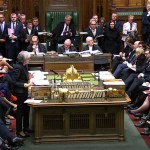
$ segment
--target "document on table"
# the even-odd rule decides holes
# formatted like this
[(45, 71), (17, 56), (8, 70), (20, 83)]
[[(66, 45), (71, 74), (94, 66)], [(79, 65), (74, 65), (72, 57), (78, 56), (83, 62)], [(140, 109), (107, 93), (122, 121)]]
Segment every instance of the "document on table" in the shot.
[(37, 104), (42, 102), (44, 100), (36, 100), (32, 98), (33, 99), (28, 99), (23, 103), (29, 103), (27, 104), (32, 103), (33, 103)]

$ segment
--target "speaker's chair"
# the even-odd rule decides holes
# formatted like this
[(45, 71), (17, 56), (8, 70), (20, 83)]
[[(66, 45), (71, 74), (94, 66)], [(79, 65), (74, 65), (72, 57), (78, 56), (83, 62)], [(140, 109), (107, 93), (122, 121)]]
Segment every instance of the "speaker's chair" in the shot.
[(46, 30), (47, 32), (51, 32), (57, 25), (58, 23), (64, 21), (64, 19), (67, 14), (72, 16), (73, 23), (75, 24), (77, 31), (78, 29), (78, 13), (75, 11), (48, 11), (47, 13), (46, 11), (45, 21), (46, 19), (45, 23), (46, 21)]

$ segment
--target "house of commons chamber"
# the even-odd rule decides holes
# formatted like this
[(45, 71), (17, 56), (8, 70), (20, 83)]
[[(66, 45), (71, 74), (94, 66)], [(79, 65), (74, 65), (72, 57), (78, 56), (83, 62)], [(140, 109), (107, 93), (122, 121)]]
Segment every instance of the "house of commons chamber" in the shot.
[(52, 149), (53, 150), (64, 149), (81, 150), (92, 150), (109, 149), (114, 150), (125, 149), (148, 150), (150, 147), (150, 85), (150, 0), (0, 0), (0, 150)]

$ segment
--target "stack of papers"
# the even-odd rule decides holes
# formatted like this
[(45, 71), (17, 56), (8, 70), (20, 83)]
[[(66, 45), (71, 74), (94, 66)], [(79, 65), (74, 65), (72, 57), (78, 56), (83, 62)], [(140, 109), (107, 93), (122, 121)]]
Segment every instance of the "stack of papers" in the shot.
[(122, 81), (117, 81), (113, 82), (114, 81), (110, 82), (103, 82), (104, 85), (124, 85), (126, 84)]
[(111, 80), (116, 78), (112, 75), (113, 74), (108, 71), (100, 71), (99, 74), (99, 78), (102, 80)]
[(30, 82), (34, 84), (35, 85), (49, 85), (49, 82), (46, 78), (46, 74), (47, 76), (48, 72), (38, 71), (40, 70), (36, 71), (29, 71), (29, 74), (30, 72), (33, 76), (32, 80), (31, 78), (30, 81)]
[(23, 103), (28, 103), (28, 104), (32, 103), (33, 105), (33, 103), (37, 104), (42, 102), (44, 100), (36, 100), (32, 99), (28, 99)]

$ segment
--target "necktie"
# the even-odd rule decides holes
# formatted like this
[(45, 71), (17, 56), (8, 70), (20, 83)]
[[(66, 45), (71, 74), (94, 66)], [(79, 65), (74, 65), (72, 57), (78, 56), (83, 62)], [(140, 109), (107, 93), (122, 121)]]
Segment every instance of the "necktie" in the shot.
[(15, 22), (13, 22), (13, 28), (15, 31)]
[(2, 27), (2, 23), (0, 23), (0, 32), (3, 32)]
[(68, 29), (68, 25), (67, 24), (64, 30), (63, 35), (68, 35), (68, 31), (67, 33)]
[(132, 23), (130, 23), (130, 30), (132, 30)]
[(92, 30), (92, 32), (95, 38), (96, 33), (96, 30), (94, 30), (96, 29)]

